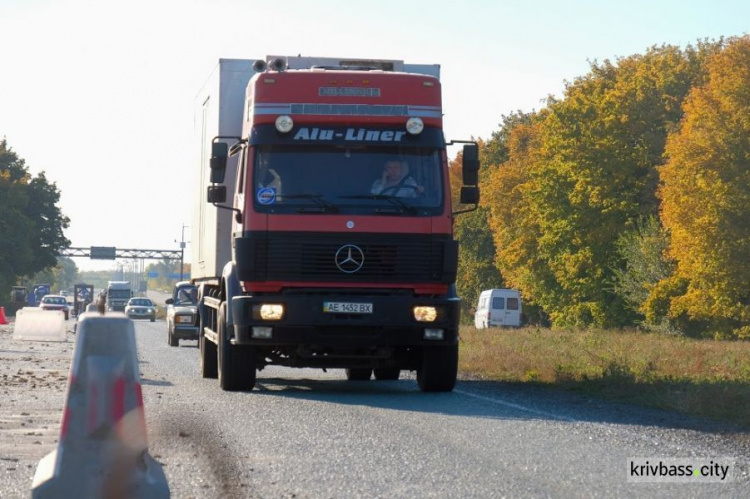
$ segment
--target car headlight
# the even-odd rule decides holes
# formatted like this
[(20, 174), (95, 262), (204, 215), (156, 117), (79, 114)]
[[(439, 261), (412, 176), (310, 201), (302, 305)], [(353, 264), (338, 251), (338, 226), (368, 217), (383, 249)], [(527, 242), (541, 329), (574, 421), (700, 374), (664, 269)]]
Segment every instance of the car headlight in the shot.
[(180, 315), (176, 317), (176, 322), (181, 323), (192, 323), (192, 315)]

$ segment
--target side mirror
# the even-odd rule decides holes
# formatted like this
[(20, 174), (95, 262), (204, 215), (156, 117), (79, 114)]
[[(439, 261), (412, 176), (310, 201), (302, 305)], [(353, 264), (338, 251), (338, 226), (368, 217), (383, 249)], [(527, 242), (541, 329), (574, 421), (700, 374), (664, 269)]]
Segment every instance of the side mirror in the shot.
[(174, 299), (173, 298), (169, 298), (165, 300), (165, 304), (168, 305), (172, 305), (174, 303)]
[(466, 144), (463, 148), (463, 185), (478, 185), (478, 177), (479, 165), (478, 148), (477, 144)]
[(222, 185), (213, 185), (207, 187), (207, 202), (214, 204), (220, 203), (224, 203), (226, 200), (226, 186)]
[(224, 180), (228, 155), (228, 144), (221, 142), (213, 142), (212, 146), (210, 162), (210, 183), (222, 183)]
[(475, 186), (464, 186), (461, 188), (460, 201), (463, 204), (479, 204), (479, 188)]

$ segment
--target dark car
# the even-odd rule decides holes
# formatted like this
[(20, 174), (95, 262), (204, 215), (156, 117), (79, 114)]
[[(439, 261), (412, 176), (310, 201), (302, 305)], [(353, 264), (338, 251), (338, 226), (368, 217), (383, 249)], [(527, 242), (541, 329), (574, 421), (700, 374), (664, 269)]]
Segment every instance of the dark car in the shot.
[(168, 344), (171, 346), (179, 346), (179, 339), (197, 340), (199, 331), (197, 311), (197, 287), (187, 281), (177, 282), (174, 289), (172, 297), (166, 300), (167, 310), (168, 336)]
[(45, 295), (41, 300), (39, 305), (42, 310), (58, 310), (63, 312), (65, 320), (68, 320), (69, 316), (69, 306), (67, 301), (65, 297), (60, 295)]
[(127, 316), (132, 319), (148, 319), (152, 322), (155, 322), (156, 312), (156, 306), (150, 299), (141, 297), (136, 297), (130, 299), (127, 303), (124, 311)]

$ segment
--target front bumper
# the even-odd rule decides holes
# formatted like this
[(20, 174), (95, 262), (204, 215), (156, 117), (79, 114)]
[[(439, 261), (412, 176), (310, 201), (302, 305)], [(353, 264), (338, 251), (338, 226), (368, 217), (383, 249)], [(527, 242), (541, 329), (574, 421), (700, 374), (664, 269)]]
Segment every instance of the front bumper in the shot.
[[(402, 295), (379, 295), (301, 294), (267, 296), (236, 296), (231, 302), (236, 344), (262, 346), (308, 346), (313, 349), (328, 348), (418, 347), (432, 345), (456, 345), (458, 340), (459, 298), (430, 297), (424, 298)], [(324, 302), (353, 303), (372, 303), (372, 314), (331, 313), (324, 312)], [(254, 319), (253, 308), (257, 305), (269, 303), (283, 304), (285, 312), (281, 320), (274, 321)], [(439, 310), (434, 322), (419, 322), (414, 319), (414, 306), (432, 306)], [(273, 327), (271, 338), (263, 339), (252, 338), (253, 326)], [(425, 329), (444, 331), (442, 339), (425, 339)]]
[(131, 319), (144, 319), (155, 320), (155, 314), (154, 312), (150, 313), (146, 312), (129, 311), (125, 314)]
[(179, 339), (197, 340), (199, 336), (199, 327), (192, 325), (175, 325), (173, 329), (173, 336)]

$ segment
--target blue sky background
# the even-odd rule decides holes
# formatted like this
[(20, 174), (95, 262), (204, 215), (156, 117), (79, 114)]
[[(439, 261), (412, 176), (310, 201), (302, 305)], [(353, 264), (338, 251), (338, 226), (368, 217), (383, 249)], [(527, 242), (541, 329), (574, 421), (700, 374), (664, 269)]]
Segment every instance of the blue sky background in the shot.
[[(588, 72), (590, 61), (630, 56), (654, 45), (671, 44), (683, 47), (700, 39), (739, 36), (750, 32), (750, 2), (737, 0), (687, 1), (527, 1), (479, 0), (449, 1), (231, 0), (0, 0), (0, 134), (35, 173), (43, 170), (62, 192), (61, 209), (72, 221), (66, 234), (74, 246), (115, 246), (120, 248), (177, 249), (183, 224), (190, 225), (194, 192), (193, 99), (219, 58), (260, 58), (269, 54), (400, 59), (415, 63), (441, 64), (446, 139), (489, 138), (505, 114), (542, 108), (547, 95), (561, 96), (565, 83)], [(80, 268), (110, 268), (113, 263), (75, 259)]]

